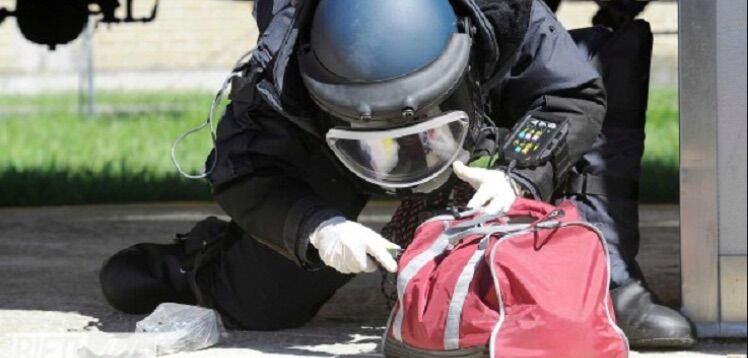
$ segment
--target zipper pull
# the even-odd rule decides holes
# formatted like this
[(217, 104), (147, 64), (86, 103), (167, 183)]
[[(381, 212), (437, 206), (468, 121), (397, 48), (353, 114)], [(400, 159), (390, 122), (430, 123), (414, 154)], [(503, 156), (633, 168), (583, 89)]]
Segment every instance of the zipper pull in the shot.
[(563, 224), (559, 220), (555, 220), (562, 217), (566, 214), (562, 209), (556, 209), (550, 213), (544, 218), (539, 221), (533, 225), (535, 228), (542, 229), (554, 229), (559, 227)]
[(553, 211), (544, 219), (542, 220), (549, 220), (559, 218), (564, 216), (565, 214), (565, 212), (561, 209), (557, 209)]

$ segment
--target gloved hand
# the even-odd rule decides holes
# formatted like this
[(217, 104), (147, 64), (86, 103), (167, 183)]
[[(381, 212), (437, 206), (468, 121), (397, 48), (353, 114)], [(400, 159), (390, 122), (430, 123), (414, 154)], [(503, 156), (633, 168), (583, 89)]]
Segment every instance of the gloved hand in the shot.
[(469, 208), (480, 209), (487, 214), (492, 215), (507, 211), (516, 200), (517, 196), (510, 178), (502, 170), (494, 170), (470, 167), (459, 161), (453, 162), (453, 170), (456, 176), (469, 184), (477, 191), (467, 205)]
[(399, 249), (399, 246), (387, 240), (374, 231), (358, 223), (349, 221), (342, 217), (336, 217), (322, 223), (310, 236), (310, 242), (319, 252), (321, 258), (324, 263), (340, 272), (345, 274), (376, 271), (378, 266), (377, 262), (388, 271), (393, 272), (397, 271), (397, 263), (387, 249)]

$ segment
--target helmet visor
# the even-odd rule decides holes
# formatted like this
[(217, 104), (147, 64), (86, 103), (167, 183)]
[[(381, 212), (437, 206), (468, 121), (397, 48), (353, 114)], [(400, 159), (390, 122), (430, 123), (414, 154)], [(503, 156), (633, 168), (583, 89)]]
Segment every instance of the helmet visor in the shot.
[(342, 163), (356, 175), (369, 182), (385, 188), (405, 188), (418, 185), (437, 177), (450, 167), (453, 162), (465, 152), (463, 145), (468, 133), (468, 117), (465, 112), (454, 111), (409, 126), (386, 129), (365, 129), (333, 128), (327, 134), (327, 143)]

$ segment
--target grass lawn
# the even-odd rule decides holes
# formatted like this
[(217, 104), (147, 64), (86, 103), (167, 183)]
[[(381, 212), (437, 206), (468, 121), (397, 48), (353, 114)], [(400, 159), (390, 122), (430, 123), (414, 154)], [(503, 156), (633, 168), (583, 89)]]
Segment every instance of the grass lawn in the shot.
[(640, 196), (643, 202), (658, 202), (673, 203), (678, 202), (679, 196), (679, 123), (677, 94), (674, 89), (659, 89), (650, 91), (650, 101), (647, 115), (645, 149), (642, 165), (642, 174), (640, 184)]
[[(212, 93), (139, 93), (97, 93), (98, 115), (88, 118), (78, 115), (76, 94), (49, 94), (33, 96), (0, 96), (0, 205), (28, 205), (183, 200), (202, 200), (211, 198), (205, 181), (181, 179), (168, 157), (171, 145), (176, 136), (204, 121), (212, 99)], [(678, 184), (678, 123), (676, 93), (672, 90), (653, 90), (647, 126), (648, 135), (642, 182), (642, 198), (650, 202), (677, 202)], [(199, 172), (210, 146), (207, 130), (194, 135), (181, 146), (178, 155), (183, 167)]]
[[(87, 118), (78, 115), (76, 94), (46, 95), (27, 97), (0, 97), (0, 201), (0, 205), (75, 204), (81, 203), (180, 200), (210, 200), (209, 188), (204, 181), (183, 179), (177, 173), (169, 157), (171, 144), (177, 136), (205, 119), (212, 100), (211, 93), (99, 93), (96, 100), (102, 114)], [(211, 146), (207, 130), (194, 135), (180, 147), (179, 158), (185, 167), (198, 172)]]

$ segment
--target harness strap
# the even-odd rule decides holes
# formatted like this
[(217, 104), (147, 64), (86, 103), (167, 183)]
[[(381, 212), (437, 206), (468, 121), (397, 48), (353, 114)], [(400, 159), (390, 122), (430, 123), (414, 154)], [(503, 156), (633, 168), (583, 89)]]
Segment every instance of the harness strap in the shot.
[(592, 195), (599, 195), (612, 196), (634, 200), (638, 200), (639, 187), (639, 183), (634, 180), (619, 177), (609, 176), (598, 176), (587, 174), (571, 174), (565, 182), (563, 189), (563, 194)]

